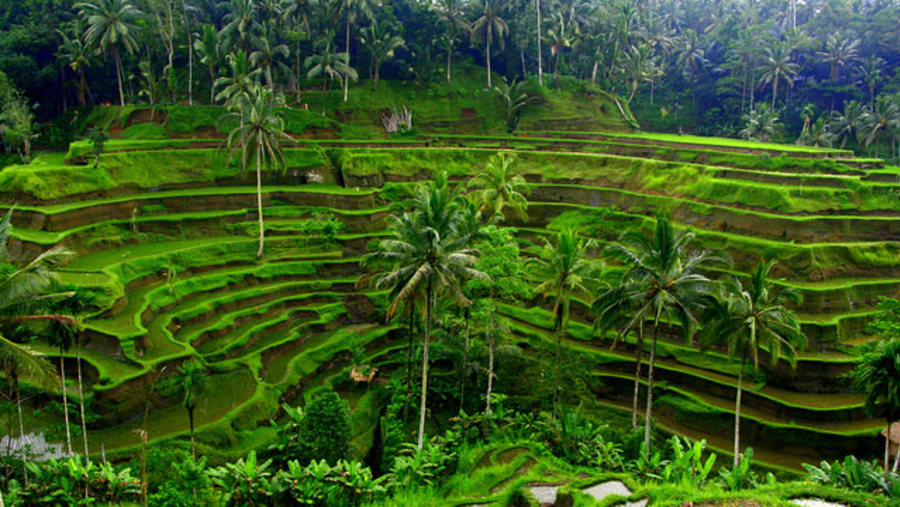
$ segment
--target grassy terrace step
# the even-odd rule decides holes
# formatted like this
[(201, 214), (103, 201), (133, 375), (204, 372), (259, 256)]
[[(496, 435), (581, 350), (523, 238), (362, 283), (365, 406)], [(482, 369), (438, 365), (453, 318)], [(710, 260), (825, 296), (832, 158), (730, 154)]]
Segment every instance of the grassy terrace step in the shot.
[(819, 148), (785, 144), (767, 143), (737, 139), (658, 133), (602, 133), (559, 131), (555, 132), (549, 131), (540, 132), (523, 130), (518, 133), (525, 136), (547, 136), (561, 138), (605, 140), (614, 140), (620, 142), (678, 147), (685, 146), (713, 148), (718, 151), (730, 151), (745, 153), (778, 155), (782, 153), (800, 157), (835, 158), (848, 158), (853, 157), (853, 151), (828, 148)]
[[(447, 146), (526, 150), (565, 151), (588, 153), (601, 153), (678, 162), (684, 162), (732, 168), (751, 169), (761, 171), (777, 171), (789, 173), (807, 173), (863, 176), (869, 173), (883, 171), (884, 161), (880, 159), (854, 159), (843, 158), (839, 160), (791, 156), (786, 153), (773, 157), (763, 157), (753, 154), (726, 152), (710, 147), (665, 147), (648, 143), (554, 137), (550, 134), (531, 133), (527, 134), (517, 134), (513, 137), (507, 136), (449, 135), (431, 135), (432, 143)], [(872, 181), (897, 181), (876, 176)]]
[[(613, 217), (625, 220), (636, 220), (640, 215), (649, 216), (662, 209), (667, 210), (673, 218), (683, 223), (710, 230), (739, 233), (774, 240), (806, 243), (828, 241), (889, 241), (900, 240), (900, 215), (832, 215), (812, 214), (798, 215), (746, 209), (731, 205), (719, 205), (683, 198), (639, 193), (605, 187), (564, 184), (533, 184), (529, 212), (533, 218), (539, 218), (543, 211), (539, 206), (556, 203), (581, 204), (588, 215), (608, 219)], [(612, 208), (608, 210), (589, 209), (597, 207)], [(628, 210), (618, 213), (614, 210)]]
[[(742, 404), (742, 418), (754, 421), (758, 424), (779, 428), (803, 430), (837, 436), (874, 436), (884, 425), (881, 421), (865, 418), (848, 421), (820, 421), (816, 419), (798, 421), (765, 411), (759, 409), (749, 404), (745, 406)], [(714, 396), (689, 386), (681, 386), (672, 381), (664, 381), (659, 387), (666, 391), (675, 392), (682, 396), (707, 407), (711, 407), (724, 414), (729, 414), (733, 418), (735, 411), (734, 399), (727, 399)], [(615, 379), (618, 386), (633, 386), (634, 379), (633, 375), (612, 371), (594, 371), (594, 376), (604, 379)], [(642, 386), (646, 386), (645, 376), (641, 381)], [(753, 392), (749, 387), (747, 392)]]
[[(256, 186), (227, 186), (222, 187), (188, 188), (124, 195), (108, 198), (43, 205), (15, 206), (13, 225), (37, 231), (60, 231), (108, 220), (129, 220), (133, 218), (165, 214), (207, 211), (240, 210), (256, 206)], [(266, 185), (263, 189), (264, 205), (269, 206), (276, 202), (293, 206), (314, 207), (323, 207), (348, 210), (361, 210), (377, 208), (376, 191), (371, 189), (354, 190), (327, 184), (307, 184), (303, 185)], [(7, 210), (12, 206), (0, 206), (0, 210)]]
[[(661, 340), (658, 345), (660, 359), (666, 365), (666, 369), (686, 374), (731, 388), (736, 388), (736, 377), (738, 365), (732, 361), (715, 360), (715, 354), (704, 359), (700, 351), (666, 342)], [(808, 393), (785, 390), (767, 384), (758, 389), (753, 389), (748, 381), (747, 391), (781, 405), (815, 413), (858, 409), (862, 406), (863, 398), (855, 394), (832, 394)], [(568, 345), (578, 350), (593, 354), (607, 362), (634, 363), (633, 354), (609, 350), (608, 346), (612, 342), (590, 339), (590, 327), (574, 323), (565, 340)], [(513, 320), (512, 324), (518, 332), (527, 332), (550, 343), (556, 342), (551, 330), (549, 312), (530, 310), (528, 314), (532, 320), (526, 322), (514, 308), (504, 305), (500, 309), (504, 315)], [(538, 322), (533, 320), (535, 314), (546, 314), (546, 319)], [(683, 361), (678, 360), (679, 356), (684, 357)]]

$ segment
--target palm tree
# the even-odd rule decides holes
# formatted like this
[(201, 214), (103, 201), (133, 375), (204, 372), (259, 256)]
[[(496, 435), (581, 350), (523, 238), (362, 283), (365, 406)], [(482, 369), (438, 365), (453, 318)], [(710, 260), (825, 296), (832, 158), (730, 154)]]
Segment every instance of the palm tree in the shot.
[(816, 53), (822, 60), (830, 64), (830, 69), (829, 78), (832, 82), (836, 82), (840, 76), (840, 68), (851, 64), (859, 59), (859, 52), (861, 41), (850, 33), (843, 31), (840, 31), (829, 34), (827, 38), (824, 50)]
[(238, 49), (236, 52), (227, 54), (225, 58), (230, 71), (230, 76), (224, 76), (215, 80), (214, 89), (222, 88), (220, 92), (214, 97), (216, 101), (224, 100), (226, 107), (233, 107), (240, 103), (248, 101), (250, 96), (254, 93), (258, 85), (256, 78), (260, 73), (259, 69), (254, 69), (247, 55), (243, 50)]
[(855, 141), (858, 138), (860, 129), (867, 112), (866, 106), (854, 100), (845, 103), (843, 112), (840, 113), (835, 110), (832, 114), (832, 119), (829, 125), (829, 129), (835, 134), (836, 138), (841, 140), (840, 148), (842, 149), (846, 146), (847, 141), (851, 139)]
[(457, 0), (439, 0), (430, 7), (437, 12), (439, 21), (445, 25), (445, 32), (440, 38), (446, 51), (447, 61), (447, 67), (446, 74), (448, 83), (451, 81), (451, 69), (453, 48), (459, 41), (459, 30), (469, 31), (470, 29), (464, 18), (464, 11)]
[(195, 449), (194, 426), (194, 416), (195, 410), (199, 401), (199, 397), (205, 390), (208, 383), (208, 379), (205, 368), (198, 359), (192, 359), (183, 363), (171, 379), (172, 386), (182, 397), (182, 405), (188, 413), (192, 458), (196, 459)]
[(875, 103), (874, 107), (866, 112), (861, 119), (860, 129), (859, 133), (863, 140), (865, 146), (876, 145), (876, 158), (878, 155), (878, 151), (877, 147), (878, 141), (883, 140), (891, 144), (891, 139), (896, 138), (898, 133), (900, 133), (900, 101), (890, 97), (882, 96)]
[(879, 403), (889, 431), (885, 442), (884, 471), (886, 477), (889, 472), (890, 444), (890, 429), (900, 411), (900, 339), (882, 339), (861, 357), (859, 365), (850, 373), (855, 389), (866, 397), (864, 408), (869, 417), (875, 417)]
[[(561, 340), (567, 329), (571, 297), (587, 297), (597, 282), (603, 265), (588, 257), (588, 250), (593, 247), (593, 242), (582, 239), (575, 230), (566, 229), (557, 233), (553, 243), (546, 239), (538, 257), (527, 259), (525, 266), (526, 272), (538, 283), (534, 289), (534, 294), (541, 294), (544, 298), (553, 297), (553, 332), (556, 338), (556, 356), (557, 362), (561, 357)], [(554, 408), (558, 405), (559, 389), (558, 380), (554, 382), (553, 395)]]
[[(339, 0), (340, 11), (345, 16), (345, 54), (347, 55), (346, 66), (350, 66), (350, 35), (351, 25), (363, 19), (372, 19), (374, 15), (372, 11), (372, 0)], [(343, 74), (344, 86), (343, 101), (347, 103), (348, 97), (350, 74)]]
[(223, 5), (228, 12), (224, 18), (226, 25), (222, 27), (220, 34), (237, 43), (243, 51), (249, 51), (249, 38), (251, 34), (257, 32), (262, 28), (257, 16), (255, 0), (231, 0)]
[(800, 66), (792, 61), (791, 50), (787, 43), (777, 41), (769, 47), (765, 48), (765, 52), (761, 65), (759, 69), (762, 73), (759, 80), (760, 85), (772, 84), (772, 102), (771, 106), (774, 110), (777, 99), (779, 83), (783, 80), (790, 86), (793, 84), (794, 78), (798, 75)]
[(779, 120), (777, 111), (772, 110), (767, 104), (761, 103), (757, 107), (746, 114), (742, 115), (742, 119), (747, 123), (746, 127), (738, 133), (742, 138), (755, 141), (766, 142), (774, 135), (777, 122)]
[(399, 48), (404, 46), (405, 42), (403, 38), (389, 33), (379, 33), (378, 24), (374, 23), (368, 27), (362, 29), (361, 34), (361, 42), (367, 49), (371, 58), (374, 79), (373, 88), (377, 90), (380, 68), (383, 63), (390, 60), (394, 57), (394, 52)]
[(508, 132), (511, 133), (516, 129), (522, 110), (531, 103), (536, 101), (537, 97), (532, 94), (528, 81), (519, 81), (515, 79), (510, 84), (504, 76), (501, 82), (493, 87), (493, 92), (501, 101), (502, 108), (505, 112), (505, 124)]
[(257, 201), (259, 229), (259, 239), (258, 258), (262, 258), (264, 251), (264, 227), (261, 188), (263, 167), (270, 170), (286, 168), (286, 161), (281, 145), (282, 140), (294, 141), (291, 137), (284, 132), (284, 122), (276, 107), (283, 105), (283, 98), (266, 88), (259, 88), (254, 96), (240, 108), (238, 112), (231, 114), (240, 116), (243, 124), (231, 131), (228, 137), (227, 144), (230, 154), (241, 151), (241, 169), (245, 170), (255, 163), (257, 180)]
[(462, 216), (458, 202), (459, 197), (448, 188), (446, 175), (439, 175), (436, 180), (418, 187), (412, 203), (412, 211), (389, 217), (390, 239), (381, 240), (376, 251), (365, 256), (361, 264), (377, 270), (371, 278), (376, 288), (390, 288), (390, 303), (387, 310), (388, 318), (393, 317), (402, 305), (411, 303), (417, 296), (425, 295), (425, 331), (423, 349), (422, 386), (417, 446), (420, 450), (423, 446), (426, 409), (430, 337), (435, 294), (440, 290), (463, 306), (470, 304), (460, 288), (467, 279), (486, 279), (487, 275), (474, 269), (478, 252), (469, 247), (469, 237), (460, 226)]
[(333, 53), (331, 41), (328, 39), (320, 53), (307, 57), (305, 64), (310, 69), (307, 73), (307, 78), (311, 79), (322, 76), (323, 82), (322, 116), (325, 116), (328, 88), (328, 84), (330, 80), (352, 79), (355, 82), (358, 77), (356, 70), (349, 66), (349, 55), (346, 53)]
[(500, 39), (501, 48), (503, 45), (504, 37), (509, 30), (508, 23), (500, 16), (500, 11), (504, 6), (501, 0), (481, 0), (481, 4), (479, 8), (481, 15), (473, 24), (471, 30), (472, 43), (475, 44), (477, 40), (483, 36), (486, 47), (485, 53), (487, 68), (487, 88), (492, 88), (491, 69), (491, 44), (495, 35)]
[(554, 70), (553, 74), (554, 82), (558, 87), (558, 76), (562, 53), (568, 48), (572, 48), (576, 43), (577, 32), (573, 26), (568, 22), (566, 17), (562, 13), (557, 12), (554, 17), (555, 25), (547, 30), (546, 37), (551, 49), (551, 54), (554, 58)]
[(99, 47), (102, 52), (111, 51), (115, 63), (120, 101), (120, 105), (124, 106), (123, 72), (120, 53), (120, 45), (131, 55), (138, 47), (138, 39), (141, 29), (137, 23), (145, 16), (130, 0), (97, 0), (96, 3), (83, 2), (75, 4), (87, 25), (84, 35), (85, 42), (90, 46)]
[(516, 158), (514, 154), (499, 152), (489, 159), (484, 170), (471, 179), (467, 186), (478, 204), (485, 221), (489, 221), (497, 217), (504, 221), (504, 210), (510, 209), (522, 220), (527, 220), (527, 208), (528, 204), (526, 196), (530, 192), (530, 188), (521, 173), (514, 168)]
[(605, 309), (613, 317), (629, 310), (633, 316), (626, 327), (626, 331), (642, 326), (648, 319), (653, 321), (653, 330), (647, 378), (647, 394), (645, 416), (645, 448), (649, 454), (652, 409), (652, 394), (657, 342), (661, 323), (664, 319), (678, 322), (683, 335), (689, 339), (693, 337), (697, 322), (693, 313), (702, 307), (705, 296), (711, 293), (713, 283), (702, 271), (717, 265), (728, 265), (727, 260), (720, 255), (707, 251), (688, 253), (688, 248), (695, 237), (693, 232), (675, 230), (668, 216), (658, 216), (654, 234), (650, 239), (637, 231), (626, 232), (619, 241), (609, 245), (606, 250), (607, 255), (618, 258), (627, 269), (620, 284), (602, 293), (594, 303), (594, 308)]
[(198, 40), (194, 43), (195, 49), (200, 57), (200, 62), (206, 66), (210, 77), (210, 104), (215, 104), (215, 91), (217, 67), (221, 58), (221, 47), (218, 33), (213, 25), (209, 24), (204, 24), (201, 28), (202, 31)]
[(730, 356), (740, 358), (735, 408), (734, 443), (734, 467), (738, 466), (740, 459), (740, 420), (744, 370), (748, 359), (752, 360), (753, 371), (759, 372), (759, 357), (761, 352), (768, 354), (773, 365), (783, 358), (789, 361), (792, 366), (796, 366), (796, 353), (805, 348), (807, 341), (794, 312), (785, 307), (786, 302), (800, 303), (799, 293), (788, 287), (777, 292), (767, 278), (774, 263), (762, 261), (751, 274), (749, 284), (745, 288), (737, 278), (721, 286), (721, 292), (707, 308), (704, 313), (704, 326), (701, 332), (701, 340), (704, 345), (724, 344)]
[(639, 46), (631, 46), (630, 49), (623, 54), (623, 67), (630, 90), (630, 94), (627, 100), (630, 104), (639, 87), (642, 82), (653, 83), (662, 73), (662, 69), (656, 64), (656, 60), (650, 53), (649, 45), (643, 44)]
[(254, 37), (251, 40), (254, 49), (250, 56), (250, 62), (252, 66), (259, 68), (265, 80), (266, 84), (270, 89), (274, 90), (274, 81), (272, 75), (272, 66), (280, 68), (289, 74), (289, 70), (286, 66), (279, 58), (289, 58), (290, 50), (286, 44), (274, 42), (270, 36)]
[(84, 69), (91, 66), (92, 60), (92, 54), (82, 35), (84, 31), (79, 20), (76, 20), (72, 28), (72, 33), (71, 37), (65, 31), (57, 30), (62, 39), (62, 43), (59, 47), (57, 58), (64, 62), (71, 70), (75, 72), (78, 79), (78, 101), (80, 106), (86, 105), (86, 95), (88, 91), (87, 83), (85, 78)]
[(283, 0), (281, 7), (282, 8), (281, 19), (288, 26), (287, 35), (287, 39), (294, 43), (293, 54), (294, 52), (294, 75), (296, 90), (296, 100), (300, 102), (300, 85), (302, 65), (301, 50), (301, 42), (310, 39), (312, 35), (308, 15), (310, 10), (311, 4), (310, 0)]

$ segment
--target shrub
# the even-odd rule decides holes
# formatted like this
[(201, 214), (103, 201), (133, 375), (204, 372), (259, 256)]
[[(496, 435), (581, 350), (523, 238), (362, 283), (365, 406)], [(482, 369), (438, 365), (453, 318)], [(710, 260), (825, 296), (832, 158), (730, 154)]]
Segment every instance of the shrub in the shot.
[(328, 392), (317, 396), (307, 407), (297, 432), (297, 438), (299, 446), (298, 455), (300, 463), (306, 463), (313, 460), (323, 460), (330, 464), (336, 463), (342, 459), (347, 459), (350, 453), (349, 438), (351, 434), (349, 410), (349, 404), (336, 393)]

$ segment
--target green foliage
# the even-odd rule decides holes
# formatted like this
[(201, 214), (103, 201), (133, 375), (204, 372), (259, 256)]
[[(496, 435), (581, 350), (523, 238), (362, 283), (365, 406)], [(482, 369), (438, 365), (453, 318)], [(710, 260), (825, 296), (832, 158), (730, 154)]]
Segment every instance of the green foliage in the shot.
[(706, 448), (706, 439), (701, 440), (691, 443), (686, 439), (682, 440), (679, 436), (673, 436), (670, 442), (673, 454), (672, 458), (662, 471), (662, 480), (674, 484), (702, 486), (708, 478), (713, 469), (717, 457), (715, 453), (708, 454), (705, 460), (703, 455)]
[(451, 457), (447, 449), (435, 442), (429, 442), (420, 448), (410, 443), (403, 444), (403, 451), (395, 458), (388, 474), (388, 483), (390, 487), (402, 490), (435, 486), (438, 478), (444, 472)]
[(842, 461), (835, 461), (831, 463), (822, 460), (819, 467), (804, 463), (803, 467), (808, 473), (806, 479), (818, 483), (857, 491), (870, 492), (879, 489), (886, 493), (896, 494), (896, 484), (900, 479), (895, 473), (886, 477), (883, 470), (876, 461), (868, 461), (860, 460), (855, 456), (849, 455)]
[(96, 501), (114, 504), (137, 501), (140, 490), (140, 482), (132, 476), (130, 468), (119, 468), (109, 463), (96, 464), (77, 455), (75, 457), (63, 460), (51, 459), (45, 462), (28, 462), (26, 465), (31, 478), (24, 486), (14, 481), (10, 485), (9, 497), (5, 498), (9, 505), (35, 506), (52, 504), (63, 505), (80, 505)]
[(348, 457), (351, 451), (349, 446), (350, 428), (349, 404), (336, 393), (330, 392), (321, 394), (312, 401), (306, 408), (296, 431), (297, 449), (297, 459), (302, 463), (314, 460), (320, 460), (332, 464)]

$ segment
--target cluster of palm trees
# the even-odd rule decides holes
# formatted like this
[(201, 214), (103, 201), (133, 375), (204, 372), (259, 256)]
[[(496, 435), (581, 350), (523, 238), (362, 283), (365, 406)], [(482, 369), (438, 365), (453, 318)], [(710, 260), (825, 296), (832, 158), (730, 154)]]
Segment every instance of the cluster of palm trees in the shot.
[[(796, 316), (785, 304), (797, 301), (797, 294), (789, 289), (776, 289), (768, 278), (774, 262), (761, 262), (745, 282), (732, 276), (718, 281), (711, 276), (719, 268), (729, 268), (729, 259), (719, 253), (692, 249), (694, 233), (676, 228), (667, 216), (658, 217), (653, 235), (647, 237), (640, 231), (630, 231), (602, 251), (611, 263), (609, 267), (592, 255), (598, 245), (572, 230), (561, 230), (534, 255), (524, 261), (524, 271), (533, 282), (533, 293), (552, 299), (553, 332), (556, 340), (556, 362), (560, 361), (563, 341), (566, 335), (572, 297), (591, 301), (596, 327), (604, 331), (616, 329), (619, 336), (637, 335), (635, 386), (633, 401), (633, 424), (636, 428), (644, 349), (644, 327), (652, 326), (646, 382), (645, 449), (649, 453), (654, 373), (658, 340), (676, 331), (692, 342), (700, 321), (704, 322), (698, 338), (703, 348), (720, 347), (739, 360), (735, 415), (735, 461), (740, 459), (740, 411), (745, 369), (759, 370), (761, 359), (767, 357), (774, 363), (783, 358), (795, 365), (796, 353), (807, 345)], [(362, 264), (375, 270), (370, 279), (375, 287), (389, 289), (388, 319), (397, 314), (404, 305), (410, 317), (416, 305), (425, 306), (425, 327), (418, 445), (423, 444), (426, 407), (428, 357), (435, 296), (444, 295), (464, 307), (471, 303), (463, 288), (466, 279), (485, 279), (485, 274), (474, 269), (479, 252), (472, 248), (480, 227), (508, 207), (525, 218), (527, 185), (502, 153), (472, 182), (482, 190), (468, 194), (480, 205), (467, 207), (461, 184), (452, 190), (445, 176), (418, 186), (405, 212), (390, 217), (390, 238), (381, 241), (376, 251), (365, 256)], [(553, 387), (554, 407), (560, 398), (558, 378)]]

